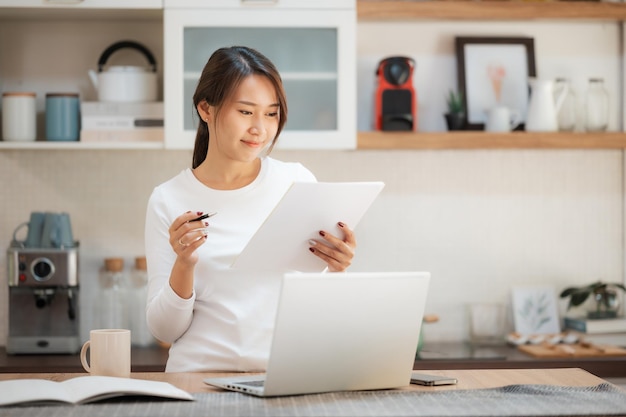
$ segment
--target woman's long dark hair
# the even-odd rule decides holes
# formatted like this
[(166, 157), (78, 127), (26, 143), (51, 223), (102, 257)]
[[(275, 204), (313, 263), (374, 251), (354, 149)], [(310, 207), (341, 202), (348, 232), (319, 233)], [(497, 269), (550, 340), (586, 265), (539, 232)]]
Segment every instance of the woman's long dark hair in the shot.
[[(193, 102), (197, 112), (198, 104), (205, 101), (210, 105), (215, 107), (218, 113), (225, 102), (234, 92), (246, 77), (254, 74), (266, 76), (274, 85), (279, 104), (279, 119), (277, 132), (269, 148), (268, 153), (272, 150), (287, 119), (287, 102), (281, 78), (278, 71), (272, 62), (262, 54), (254, 49), (242, 46), (233, 46), (216, 50), (209, 59), (203, 70), (193, 97)], [(192, 168), (199, 166), (207, 156), (209, 139), (208, 125), (199, 117), (199, 122), (195, 142), (192, 163)]]

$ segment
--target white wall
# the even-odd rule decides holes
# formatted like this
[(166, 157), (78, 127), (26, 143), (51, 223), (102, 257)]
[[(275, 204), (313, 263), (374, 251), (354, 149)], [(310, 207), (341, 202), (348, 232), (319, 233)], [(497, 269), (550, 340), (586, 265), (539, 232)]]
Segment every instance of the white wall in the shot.
[[(426, 310), (442, 317), (438, 324), (425, 326), (426, 341), (467, 339), (466, 306), (470, 301), (509, 301), (511, 286), (547, 284), (559, 291), (564, 287), (601, 278), (610, 281), (622, 281), (624, 272), (623, 222), (624, 172), (623, 152), (598, 150), (499, 150), (451, 151), (364, 151), (342, 152), (312, 151), (275, 152), (275, 158), (303, 161), (322, 181), (383, 180), (388, 185), (356, 231), (359, 245), (353, 270), (429, 270), (434, 274)], [(1, 150), (0, 155), (0, 208), (0, 251), (7, 248), (14, 228), (36, 210), (69, 211), (75, 234), (80, 241), (80, 276), (84, 301), (95, 296), (98, 272), (104, 257), (121, 256), (130, 261), (143, 253), (143, 219), (146, 201), (152, 188), (190, 164), (190, 151), (49, 151)], [(535, 36), (539, 76), (570, 75), (581, 93), (588, 76), (604, 76), (611, 91), (617, 92), (620, 83), (617, 26), (603, 23), (562, 24), (533, 23), (469, 24), (397, 23), (360, 23), (358, 29), (359, 130), (370, 129), (376, 64), (381, 57), (404, 53), (415, 57), (418, 66), (415, 81), (421, 103), (421, 130), (443, 130), (444, 93), (457, 82), (452, 40), (453, 34)], [(113, 34), (89, 21), (72, 28), (75, 33), (95, 28), (104, 33), (89, 41), (97, 45), (87, 59), (66, 48), (64, 58), (75, 64), (81, 94), (92, 95), (85, 70), (94, 67), (101, 48), (129, 33), (158, 47), (159, 25), (123, 25)], [(29, 33), (11, 33), (32, 39), (30, 44), (16, 47), (39, 48), (40, 60), (23, 63), (44, 67), (23, 69), (29, 75), (33, 70), (37, 90), (50, 91), (44, 65), (57, 57), (53, 48), (47, 56), (45, 42), (54, 42), (58, 24), (28, 25)], [(0, 25), (0, 86), (5, 92), (7, 80), (31, 81), (30, 77), (6, 76), (8, 67), (14, 72), (19, 63), (5, 63), (11, 49), (4, 20)], [(6, 261), (0, 256), (0, 346), (7, 340), (7, 310)], [(82, 303), (83, 334), (91, 327), (91, 303)], [(616, 104), (610, 127), (621, 128)], [(58, 69), (52, 79), (67, 88)]]
[[(458, 340), (467, 337), (466, 303), (478, 301), (508, 301), (511, 285), (549, 284), (559, 290), (566, 286), (601, 278), (613, 281), (621, 279), (623, 267), (622, 227), (622, 153), (618, 151), (434, 151), (278, 152), (273, 156), (287, 160), (299, 160), (315, 172), (320, 180), (384, 180), (387, 186), (357, 230), (358, 246), (354, 270), (430, 270), (433, 277), (427, 312), (441, 315), (440, 323), (425, 327), (429, 340)], [(123, 256), (129, 266), (134, 257), (143, 254), (143, 218), (148, 195), (154, 186), (188, 166), (191, 153), (184, 151), (60, 151), (0, 151), (0, 177), (2, 181), (2, 216), (0, 220), (3, 247), (7, 246), (14, 227), (36, 210), (66, 211), (70, 213), (76, 238), (80, 240), (80, 272), (83, 300), (94, 300), (98, 272), (104, 257)], [(82, 305), (83, 331), (89, 330), (93, 303)], [(6, 284), (0, 287), (0, 299), (6, 300)], [(0, 257), (0, 270), (6, 271), (5, 259)], [(6, 317), (6, 302), (0, 301), (3, 310), (2, 317)], [(6, 335), (6, 320), (1, 320), (2, 330)]]

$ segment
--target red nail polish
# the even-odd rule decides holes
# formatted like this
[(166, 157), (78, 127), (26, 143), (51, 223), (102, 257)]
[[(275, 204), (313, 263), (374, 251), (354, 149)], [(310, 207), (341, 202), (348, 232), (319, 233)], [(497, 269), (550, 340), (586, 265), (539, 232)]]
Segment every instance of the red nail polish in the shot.
[(204, 223), (205, 226), (209, 226), (209, 223), (207, 222)]
[(323, 237), (327, 234), (323, 231), (319, 231), (319, 234)]
[(314, 253), (316, 251), (312, 248), (309, 248), (310, 251)]
[(345, 227), (345, 224), (341, 222), (338, 222), (338, 226), (342, 228)]
[(201, 215), (204, 213), (202, 211), (198, 211), (197, 214), (197, 215)]

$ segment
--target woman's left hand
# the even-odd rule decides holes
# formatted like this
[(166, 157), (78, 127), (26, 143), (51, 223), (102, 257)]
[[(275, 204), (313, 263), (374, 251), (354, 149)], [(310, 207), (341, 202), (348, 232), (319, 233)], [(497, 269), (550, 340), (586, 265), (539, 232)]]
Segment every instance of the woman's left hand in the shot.
[(330, 272), (341, 272), (346, 270), (351, 264), (356, 246), (356, 242), (355, 237), (351, 229), (347, 227), (344, 223), (340, 222), (336, 225), (343, 231), (343, 238), (337, 237), (324, 230), (319, 231), (319, 235), (323, 238), (323, 242), (316, 240), (310, 240), (311, 247), (309, 249), (311, 252), (327, 263)]

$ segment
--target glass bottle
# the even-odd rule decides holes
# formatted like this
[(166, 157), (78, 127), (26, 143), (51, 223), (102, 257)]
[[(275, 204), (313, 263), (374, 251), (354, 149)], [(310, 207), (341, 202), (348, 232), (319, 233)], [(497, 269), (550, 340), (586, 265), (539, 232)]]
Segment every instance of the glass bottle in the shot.
[(597, 132), (604, 131), (608, 128), (609, 104), (609, 97), (604, 85), (604, 80), (601, 78), (590, 78), (589, 81), (585, 104), (585, 129), (589, 132)]
[(146, 318), (147, 286), (148, 278), (147, 274), (146, 257), (137, 257), (132, 271), (130, 277), (130, 283), (128, 293), (129, 320), (131, 332), (131, 341), (133, 345), (145, 347), (153, 345), (156, 341), (147, 327)]
[(99, 275), (100, 293), (97, 299), (97, 312), (95, 320), (99, 328), (107, 329), (128, 329), (128, 321), (126, 297), (126, 279), (124, 271), (124, 260), (121, 258), (107, 258)]
[(575, 131), (577, 119), (577, 100), (576, 95), (568, 79), (564, 78), (557, 78), (555, 81), (554, 96), (556, 102), (564, 90), (566, 90), (562, 103), (557, 115), (559, 131)]

